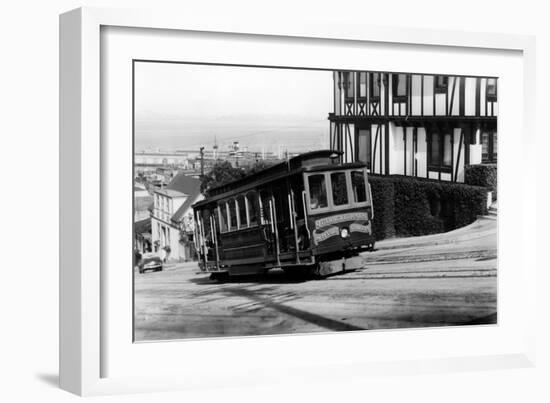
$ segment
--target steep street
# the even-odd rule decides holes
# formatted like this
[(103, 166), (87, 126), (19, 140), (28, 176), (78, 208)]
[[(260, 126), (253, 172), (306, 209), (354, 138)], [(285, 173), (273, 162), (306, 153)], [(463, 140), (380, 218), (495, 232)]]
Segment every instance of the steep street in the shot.
[(135, 274), (135, 341), (176, 339), (198, 337), (234, 336), (420, 327), (431, 326), (489, 324), (496, 323), (497, 295), (497, 221), (493, 217), (481, 218), (469, 226), (444, 234), (387, 240), (377, 243), (376, 251), (364, 254), (365, 264), (361, 269), (318, 280), (288, 277), (282, 271), (274, 270), (267, 275), (239, 278), (223, 283), (210, 280), (208, 274), (199, 273), (196, 262), (167, 266), (163, 272)]

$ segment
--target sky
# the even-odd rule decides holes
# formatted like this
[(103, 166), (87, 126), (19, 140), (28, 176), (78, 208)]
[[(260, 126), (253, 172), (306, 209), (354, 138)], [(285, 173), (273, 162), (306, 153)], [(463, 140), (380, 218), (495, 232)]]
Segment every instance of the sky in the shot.
[(239, 141), (241, 148), (247, 147), (253, 151), (276, 151), (280, 146), (291, 151), (304, 151), (328, 147), (329, 127), (328, 114), (333, 108), (333, 85), (332, 72), (328, 71), (188, 64), (137, 62), (135, 66), (135, 135), (136, 151), (159, 149), (163, 150), (192, 149), (205, 146), (210, 150), (215, 140), (222, 150), (234, 141)]

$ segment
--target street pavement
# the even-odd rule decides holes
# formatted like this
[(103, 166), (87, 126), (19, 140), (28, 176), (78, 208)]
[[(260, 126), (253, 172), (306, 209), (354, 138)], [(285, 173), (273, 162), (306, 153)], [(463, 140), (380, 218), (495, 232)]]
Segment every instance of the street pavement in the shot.
[(166, 266), (163, 272), (135, 274), (135, 341), (180, 339), (185, 338), (304, 333), (317, 332), (464, 325), (495, 324), (497, 317), (497, 221), (490, 218), (481, 218), (471, 225), (445, 234), (388, 240), (377, 243), (376, 251), (363, 254), (365, 264), (361, 269), (318, 280), (290, 277), (279, 270), (273, 270), (265, 276), (249, 276), (222, 283), (211, 280), (208, 274), (199, 273), (197, 263), (186, 263)]

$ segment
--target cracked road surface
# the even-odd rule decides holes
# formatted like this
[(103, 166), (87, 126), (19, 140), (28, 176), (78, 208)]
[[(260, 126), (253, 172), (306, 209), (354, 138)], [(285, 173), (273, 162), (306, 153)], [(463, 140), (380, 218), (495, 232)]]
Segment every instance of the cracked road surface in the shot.
[(204, 337), (281, 334), (458, 325), (495, 324), (497, 316), (497, 251), (496, 220), (480, 219), (471, 225), (449, 233), (430, 236), (382, 241), (377, 244), (377, 251), (364, 254), (365, 264), (361, 269), (319, 280), (289, 277), (279, 270), (273, 270), (266, 276), (249, 276), (222, 283), (210, 280), (208, 274), (198, 274), (196, 262), (167, 266), (165, 271), (153, 273), (135, 274), (135, 341), (178, 339)]

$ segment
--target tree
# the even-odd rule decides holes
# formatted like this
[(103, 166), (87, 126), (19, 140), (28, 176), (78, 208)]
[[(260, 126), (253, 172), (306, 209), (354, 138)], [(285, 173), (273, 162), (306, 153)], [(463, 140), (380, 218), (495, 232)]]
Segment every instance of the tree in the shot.
[(258, 160), (253, 164), (249, 166), (245, 169), (245, 175), (250, 175), (260, 171), (268, 168), (276, 164), (278, 162), (270, 162), (263, 160)]
[(240, 168), (233, 167), (229, 161), (217, 161), (210, 171), (201, 177), (201, 186), (200, 188), (202, 193), (208, 196), (208, 192), (211, 188), (225, 184), (241, 178), (245, 175), (244, 170)]
[(271, 162), (259, 161), (245, 168), (239, 168), (233, 167), (229, 161), (217, 161), (210, 171), (201, 177), (201, 192), (206, 196), (208, 196), (209, 189), (234, 181), (268, 168), (275, 164)]

